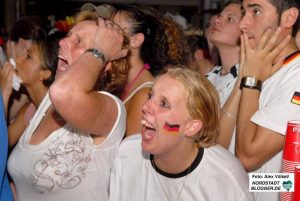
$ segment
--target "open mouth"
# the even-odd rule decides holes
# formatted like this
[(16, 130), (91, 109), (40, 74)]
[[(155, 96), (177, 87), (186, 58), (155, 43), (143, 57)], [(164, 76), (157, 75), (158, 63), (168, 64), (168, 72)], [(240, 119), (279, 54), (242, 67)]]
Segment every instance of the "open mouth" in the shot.
[(69, 65), (67, 59), (66, 59), (60, 55), (58, 57), (59, 59), (58, 64), (58, 68), (56, 68), (60, 71), (65, 71), (68, 67)]
[(142, 128), (142, 133), (143, 141), (148, 141), (152, 139), (156, 134), (156, 130), (154, 126), (151, 123), (144, 119), (142, 119), (141, 123), (143, 127)]

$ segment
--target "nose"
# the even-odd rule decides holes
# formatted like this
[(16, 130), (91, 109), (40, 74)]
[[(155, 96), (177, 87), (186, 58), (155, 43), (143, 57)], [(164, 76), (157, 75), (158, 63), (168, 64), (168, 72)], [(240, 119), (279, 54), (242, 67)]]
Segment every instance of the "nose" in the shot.
[(222, 20), (222, 16), (220, 15), (218, 15), (212, 22), (213, 25), (216, 25), (221, 24)]
[(242, 32), (245, 32), (249, 29), (250, 21), (249, 17), (246, 15), (244, 15), (240, 21), (239, 26), (239, 27)]
[(149, 99), (147, 99), (142, 108), (142, 113), (145, 114), (151, 114), (153, 110), (152, 108), (153, 100)]
[(59, 46), (60, 48), (64, 48), (66, 45), (67, 37), (64, 38), (59, 41)]

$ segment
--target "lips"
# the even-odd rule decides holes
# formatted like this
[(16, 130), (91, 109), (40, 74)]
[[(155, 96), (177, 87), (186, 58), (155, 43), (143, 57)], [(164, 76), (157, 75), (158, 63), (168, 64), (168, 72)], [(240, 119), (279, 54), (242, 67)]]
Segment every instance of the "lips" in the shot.
[(142, 138), (143, 142), (148, 142), (152, 140), (155, 136), (156, 134), (156, 130), (154, 126), (148, 121), (146, 119), (142, 119), (141, 123), (142, 125)]
[(60, 55), (57, 57), (59, 58), (58, 62), (58, 66), (57, 71), (63, 72), (64, 71), (68, 68), (69, 65), (67, 59), (66, 59)]

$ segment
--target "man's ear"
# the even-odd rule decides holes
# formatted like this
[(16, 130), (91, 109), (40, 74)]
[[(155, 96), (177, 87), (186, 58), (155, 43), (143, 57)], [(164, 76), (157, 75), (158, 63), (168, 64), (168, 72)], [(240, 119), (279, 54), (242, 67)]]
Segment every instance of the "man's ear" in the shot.
[(281, 16), (281, 27), (287, 28), (288, 29), (293, 27), (293, 26), (296, 22), (299, 14), (299, 10), (295, 7), (291, 7), (293, 8), (290, 8), (284, 11)]
[(191, 121), (187, 124), (185, 131), (185, 136), (189, 137), (192, 136), (196, 135), (202, 128), (203, 124), (202, 121), (195, 119)]
[(130, 37), (130, 46), (133, 48), (139, 48), (144, 41), (145, 37), (144, 39), (144, 34), (140, 33), (137, 33)]

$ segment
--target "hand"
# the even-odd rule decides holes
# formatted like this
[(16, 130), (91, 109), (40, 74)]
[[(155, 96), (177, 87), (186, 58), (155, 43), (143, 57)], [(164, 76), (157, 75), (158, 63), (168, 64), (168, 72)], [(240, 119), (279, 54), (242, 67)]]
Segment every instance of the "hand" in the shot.
[(291, 38), (289, 34), (285, 39), (278, 43), (277, 41), (279, 36), (281, 32), (281, 28), (279, 28), (273, 33), (270, 28), (264, 33), (257, 46), (258, 47), (252, 48), (250, 47), (249, 40), (246, 34), (241, 35), (241, 69), (240, 76), (253, 76), (260, 80), (264, 81), (274, 74), (282, 65), (285, 57), (277, 58), (282, 52), (288, 43)]
[(124, 49), (123, 47), (124, 35), (122, 30), (119, 26), (108, 20), (105, 20), (105, 22), (102, 18), (98, 18), (98, 29), (95, 36), (94, 43), (94, 48), (101, 50), (105, 57), (106, 61), (106, 62), (116, 60), (120, 58), (124, 57), (127, 55), (128, 49)]
[(3, 97), (7, 97), (7, 98), (11, 95), (12, 91), (12, 79), (14, 71), (13, 66), (8, 62), (6, 62), (1, 70), (0, 75), (0, 87), (2, 91)]

